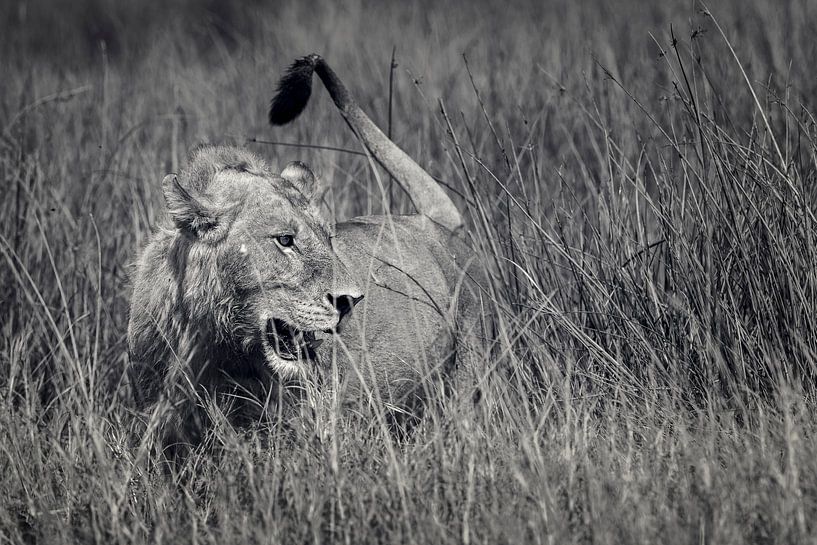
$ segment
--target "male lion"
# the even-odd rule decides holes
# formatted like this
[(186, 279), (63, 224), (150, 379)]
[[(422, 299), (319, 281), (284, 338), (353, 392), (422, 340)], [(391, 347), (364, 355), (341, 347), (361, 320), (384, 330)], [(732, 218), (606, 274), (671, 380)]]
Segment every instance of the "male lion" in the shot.
[(312, 72), (317, 72), (343, 116), (371, 154), (409, 194), (419, 213), (411, 216), (363, 216), (332, 226), (320, 215), (315, 177), (305, 165), (293, 162), (276, 175), (264, 161), (248, 151), (231, 147), (202, 147), (192, 154), (187, 167), (178, 175), (167, 175), (162, 184), (172, 224), (157, 231), (140, 257), (132, 299), (128, 335), (130, 356), (137, 373), (136, 392), (146, 403), (165, 398), (172, 417), (166, 420), (175, 439), (196, 442), (203, 428), (201, 401), (226, 394), (234, 399), (254, 397), (261, 408), (294, 385), (310, 384), (339, 394), (343, 400), (371, 400), (396, 413), (417, 413), (427, 395), (448, 387), (456, 371), (478, 354), (484, 338), (482, 291), (473, 278), (479, 275), (468, 246), (456, 234), (463, 222), (455, 206), (435, 180), (383, 134), (350, 97), (343, 84), (319, 56), (311, 55), (295, 62), (282, 79), (269, 113), (271, 124), (288, 123), (303, 111), (311, 92)]

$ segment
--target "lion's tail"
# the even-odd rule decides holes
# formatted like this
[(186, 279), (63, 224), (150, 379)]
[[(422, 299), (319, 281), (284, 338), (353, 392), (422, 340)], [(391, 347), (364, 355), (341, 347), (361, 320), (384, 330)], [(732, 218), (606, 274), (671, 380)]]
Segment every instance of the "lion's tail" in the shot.
[(311, 84), (313, 71), (317, 73), (345, 120), (372, 155), (397, 181), (410, 197), (417, 211), (454, 232), (463, 225), (462, 217), (453, 202), (438, 183), (408, 155), (386, 136), (352, 99), (347, 89), (327, 63), (319, 55), (313, 54), (294, 61), (280, 81), (276, 94), (270, 103), (269, 120), (272, 125), (281, 125), (291, 122), (303, 111), (311, 94)]

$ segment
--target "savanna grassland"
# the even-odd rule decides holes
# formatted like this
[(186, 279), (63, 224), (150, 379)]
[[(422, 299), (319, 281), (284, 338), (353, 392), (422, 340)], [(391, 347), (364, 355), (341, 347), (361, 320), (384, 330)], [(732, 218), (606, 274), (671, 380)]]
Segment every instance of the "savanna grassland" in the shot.
[[(817, 3), (808, 1), (595, 1), (399, 3), (373, 2), (150, 2), (5, 0), (0, 9), (0, 543), (805, 543), (817, 540), (817, 423), (814, 398), (817, 375), (817, 127), (816, 118)], [(325, 212), (339, 219), (384, 210), (410, 212), (408, 199), (366, 160), (322, 89), (302, 118), (284, 129), (266, 126), (266, 109), (277, 78), (292, 58), (313, 52), (323, 53), (377, 123), (448, 188), (468, 218), (467, 236), (490, 277), (499, 334), (473, 404), (442, 405), (412, 436), (398, 440), (377, 423), (348, 422), (327, 434), (306, 417), (298, 430), (214, 428), (204, 445), (180, 466), (167, 465), (128, 402), (126, 331), (132, 263), (164, 213), (160, 180), (184, 163), (188, 149), (202, 141), (246, 144), (278, 167), (301, 158), (332, 183)]]

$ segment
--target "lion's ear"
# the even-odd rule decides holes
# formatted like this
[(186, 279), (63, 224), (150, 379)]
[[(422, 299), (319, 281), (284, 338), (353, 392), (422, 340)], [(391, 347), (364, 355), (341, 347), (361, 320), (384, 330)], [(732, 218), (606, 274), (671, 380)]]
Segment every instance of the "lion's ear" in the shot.
[(174, 222), (178, 228), (191, 231), (199, 235), (206, 234), (219, 226), (219, 217), (215, 209), (203, 199), (194, 196), (179, 183), (178, 178), (175, 174), (170, 174), (164, 177), (162, 184), (164, 196), (168, 210)]
[(286, 165), (281, 173), (281, 177), (288, 181), (300, 191), (306, 198), (311, 199), (315, 194), (318, 188), (318, 184), (316, 178), (310, 168), (300, 161), (293, 161)]

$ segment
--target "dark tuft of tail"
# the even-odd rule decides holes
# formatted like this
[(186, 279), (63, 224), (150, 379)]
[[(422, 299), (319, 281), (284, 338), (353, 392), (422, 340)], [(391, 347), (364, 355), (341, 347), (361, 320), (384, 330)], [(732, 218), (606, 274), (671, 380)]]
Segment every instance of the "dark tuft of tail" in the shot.
[(312, 76), (320, 57), (313, 54), (297, 59), (287, 70), (279, 82), (275, 95), (270, 104), (269, 121), (272, 125), (283, 125), (292, 121), (300, 115), (306, 106), (311, 95), (312, 85)]

